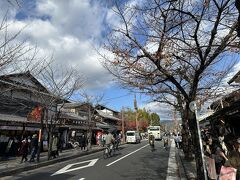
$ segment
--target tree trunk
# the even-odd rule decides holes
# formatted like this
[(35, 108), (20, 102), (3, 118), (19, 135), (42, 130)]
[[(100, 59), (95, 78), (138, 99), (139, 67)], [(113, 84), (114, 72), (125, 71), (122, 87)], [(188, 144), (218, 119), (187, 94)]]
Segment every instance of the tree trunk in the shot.
[(52, 135), (53, 137), (52, 129), (50, 126), (49, 136), (48, 140), (49, 138), (48, 149), (48, 160), (50, 160), (52, 152), (52, 144), (53, 140)]
[(182, 120), (182, 127), (181, 131), (182, 135), (182, 146), (184, 154), (185, 159), (190, 160), (194, 159), (193, 158), (193, 149), (190, 147), (192, 147), (191, 138), (191, 134), (189, 129), (188, 120), (189, 119), (188, 115), (188, 111), (184, 111), (183, 107), (180, 111)]
[(87, 151), (90, 150), (91, 150), (91, 146), (92, 132), (91, 131), (93, 130), (89, 129), (87, 133)]
[(189, 130), (188, 123), (188, 122), (189, 121), (185, 120), (182, 125), (182, 132), (181, 130), (182, 136), (182, 146), (185, 158), (185, 159), (189, 160), (193, 159), (193, 151), (191, 141), (191, 134)]
[(44, 127), (44, 123), (43, 123), (45, 115), (45, 108), (42, 108), (41, 115), (41, 120), (40, 118), (41, 124), (41, 128), (39, 132), (41, 131), (41, 134), (39, 134), (40, 138), (39, 136), (38, 143), (37, 158), (37, 162), (40, 162), (40, 155), (42, 148), (42, 136)]

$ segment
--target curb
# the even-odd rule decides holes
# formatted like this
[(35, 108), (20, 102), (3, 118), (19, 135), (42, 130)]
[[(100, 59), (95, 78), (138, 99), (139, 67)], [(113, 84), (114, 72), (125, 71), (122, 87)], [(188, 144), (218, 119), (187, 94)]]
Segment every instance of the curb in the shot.
[(1, 172), (0, 173), (0, 177), (8, 176), (11, 175), (25, 171), (27, 171), (35, 169), (46, 166), (60, 162), (66, 161), (72, 159), (82, 156), (84, 156), (90, 154), (91, 154), (102, 151), (105, 148), (100, 148), (102, 149), (97, 149), (85, 152), (81, 152), (81, 153), (70, 156), (68, 156), (51, 160), (49, 160), (44, 162), (40, 162), (36, 164), (31, 164), (33, 165), (17, 168), (11, 169)]

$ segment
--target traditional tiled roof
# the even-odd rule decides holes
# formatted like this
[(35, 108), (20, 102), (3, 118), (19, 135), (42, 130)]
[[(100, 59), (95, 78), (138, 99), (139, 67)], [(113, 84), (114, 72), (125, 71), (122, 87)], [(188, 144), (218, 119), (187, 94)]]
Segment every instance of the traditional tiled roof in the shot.
[(112, 116), (107, 113), (105, 113), (100, 110), (96, 110), (99, 116), (100, 116), (104, 118), (115, 120), (121, 120), (119, 118)]

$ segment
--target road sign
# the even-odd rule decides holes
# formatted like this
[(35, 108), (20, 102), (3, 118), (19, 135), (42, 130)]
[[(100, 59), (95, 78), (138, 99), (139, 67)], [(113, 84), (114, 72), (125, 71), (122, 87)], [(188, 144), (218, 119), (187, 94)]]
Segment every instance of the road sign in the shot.
[[(93, 160), (89, 160), (75, 163), (71, 164), (70, 164), (59, 170), (50, 176), (59, 175), (57, 174), (62, 174), (77, 170), (89, 167), (94, 166), (94, 164), (99, 160), (97, 159), (91, 159)], [(88, 163), (87, 165), (81, 166), (76, 167), (71, 169), (72, 166), (80, 165)]]

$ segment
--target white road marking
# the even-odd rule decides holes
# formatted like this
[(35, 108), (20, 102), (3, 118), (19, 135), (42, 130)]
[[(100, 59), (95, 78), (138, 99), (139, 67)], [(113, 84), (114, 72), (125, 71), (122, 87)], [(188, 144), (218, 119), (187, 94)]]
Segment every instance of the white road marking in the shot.
[(166, 180), (177, 180), (180, 178), (177, 175), (177, 168), (178, 170), (177, 166), (175, 152), (175, 144), (174, 140), (171, 140), (171, 144), (170, 149), (168, 163), (167, 176)]
[(119, 161), (132, 154), (144, 148), (150, 144), (148, 144), (144, 146), (126, 155), (116, 160), (111, 163), (110, 163), (105, 166), (110, 166), (115, 163)]
[[(93, 160), (89, 160), (75, 163), (71, 164), (70, 164), (59, 170), (53, 174), (50, 176), (52, 176), (65, 173), (81, 169), (88, 167), (94, 166), (94, 164), (99, 160), (97, 159), (91, 159)], [(71, 167), (75, 165), (87, 163), (88, 161), (89, 163), (89, 164), (82, 166), (70, 169)]]
[(78, 180), (85, 180), (85, 178), (81, 178)]

